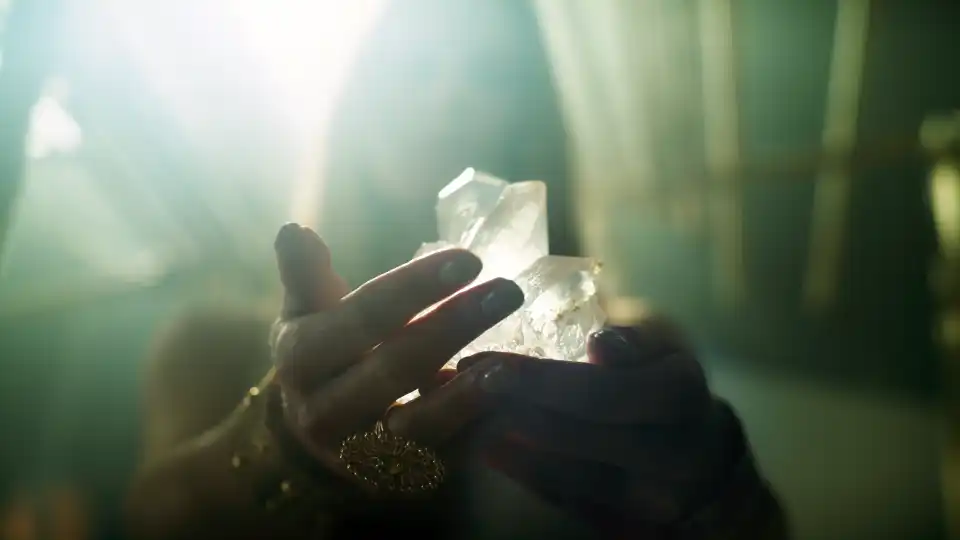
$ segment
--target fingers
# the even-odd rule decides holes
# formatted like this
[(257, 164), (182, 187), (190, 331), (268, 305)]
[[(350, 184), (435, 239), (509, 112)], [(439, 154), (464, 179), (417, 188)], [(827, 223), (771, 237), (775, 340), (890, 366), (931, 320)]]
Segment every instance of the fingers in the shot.
[(682, 516), (676, 501), (669, 495), (671, 485), (639, 478), (619, 468), (600, 463), (571, 458), (548, 452), (539, 451), (521, 443), (501, 441), (488, 447), (483, 453), (484, 459), (491, 467), (509, 477), (529, 491), (560, 509), (580, 517), (600, 530), (604, 537), (661, 537), (663, 533), (662, 523), (673, 523)]
[(528, 358), (516, 362), (518, 383), (509, 392), (510, 396), (521, 402), (588, 422), (626, 425), (647, 424), (672, 424), (686, 422), (700, 418), (709, 411), (711, 398), (702, 369), (694, 357), (685, 353), (677, 353), (658, 362), (619, 369), (612, 369), (592, 364)]
[(334, 310), (285, 322), (278, 333), (276, 350), (277, 376), (286, 383), (308, 388), (320, 381), (340, 373), (362, 355), (404, 327), (415, 315), (470, 283), (480, 272), (482, 264), (477, 257), (465, 250), (446, 250), (412, 261), (372, 280), (342, 299)]
[(447, 360), (486, 330), (523, 305), (523, 295), (518, 286), (509, 280), (496, 279), (467, 290), (447, 300), (429, 315), (411, 323), (402, 333), (383, 343), (363, 360), (323, 387), (311, 397), (301, 417), (318, 435), (339, 438), (372, 425), (396, 399), (417, 388), (423, 381), (428, 380)]
[[(686, 509), (700, 507), (729, 482), (730, 472), (749, 457), (739, 422), (729, 406), (717, 400), (705, 422), (681, 426), (614, 426), (574, 421), (556, 414), (526, 406), (512, 406), (492, 418), (497, 430), (485, 449), (489, 463), (532, 489), (562, 495), (566, 491), (574, 497), (576, 484), (591, 470), (617, 469), (620, 478), (629, 479), (628, 490), (620, 494), (628, 508), (650, 512), (645, 520), (671, 521)], [(616, 493), (613, 485), (594, 484), (593, 489)], [(591, 486), (582, 486), (581, 497), (592, 497)], [(593, 476), (592, 481), (603, 482), (603, 477)], [(571, 475), (569, 468), (583, 468)]]
[(420, 396), (426, 396), (451, 381), (456, 377), (458, 373), (456, 369), (452, 368), (443, 368), (433, 378), (420, 386), (419, 391)]
[(497, 370), (500, 365), (495, 361), (481, 362), (469, 370), (457, 375), (447, 383), (424, 395), (404, 405), (391, 409), (387, 424), (392, 432), (430, 447), (438, 445), (450, 439), (462, 428), (471, 423), (487, 409), (491, 402), (491, 395), (486, 391), (482, 382), (487, 373)]
[(348, 291), (346, 282), (332, 270), (329, 249), (319, 236), (309, 228), (300, 226), (294, 223), (289, 223), (280, 229), (275, 241), (275, 248), (279, 272), (284, 289), (284, 300), (281, 312), (281, 321), (324, 310), (334, 306)]

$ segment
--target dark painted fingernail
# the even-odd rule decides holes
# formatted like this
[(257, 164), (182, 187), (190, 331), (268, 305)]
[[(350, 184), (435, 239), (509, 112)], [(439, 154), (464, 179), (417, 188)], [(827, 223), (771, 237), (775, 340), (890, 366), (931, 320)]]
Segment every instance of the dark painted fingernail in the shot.
[(497, 353), (489, 351), (484, 351), (475, 353), (462, 358), (458, 361), (456, 368), (458, 372), (464, 372), (477, 365), (481, 362), (496, 355)]
[(614, 328), (604, 328), (594, 333), (589, 343), (592, 350), (591, 352), (597, 353), (608, 359), (623, 359), (632, 357), (638, 353), (638, 349), (624, 334), (621, 330)]
[(282, 251), (288, 250), (295, 245), (299, 240), (298, 236), (300, 232), (300, 226), (296, 223), (287, 223), (281, 227), (276, 237), (274, 245), (276, 251)]
[(492, 319), (505, 317), (523, 305), (524, 298), (522, 290), (512, 281), (504, 279), (499, 279), (488, 294), (481, 300), (480, 305), (481, 310), (484, 316)]
[(518, 374), (514, 366), (501, 362), (494, 365), (481, 375), (479, 383), (482, 390), (491, 393), (503, 393), (508, 392), (514, 388), (518, 383)]
[(443, 264), (439, 272), (439, 278), (444, 285), (451, 286), (465, 285), (478, 276), (482, 268), (482, 264), (479, 258), (469, 254), (461, 253), (451, 260)]

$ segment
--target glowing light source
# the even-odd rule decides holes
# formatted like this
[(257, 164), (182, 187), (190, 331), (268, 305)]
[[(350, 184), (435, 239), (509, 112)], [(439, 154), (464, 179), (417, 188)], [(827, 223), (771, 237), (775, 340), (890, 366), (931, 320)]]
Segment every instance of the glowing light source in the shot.
[(259, 0), (240, 0), (225, 3), (224, 7), (238, 23), (239, 29), (267, 71), (267, 76), (291, 106), (291, 113), (302, 116), (306, 107), (309, 113), (322, 114), (338, 90), (364, 36), (375, 20), (383, 4), (382, 0), (365, 0), (346, 2), (323, 0), (281, 0), (270, 2)]
[(27, 155), (33, 159), (41, 159), (57, 153), (68, 153), (76, 150), (82, 144), (82, 131), (80, 127), (70, 114), (63, 108), (54, 96), (43, 96), (34, 106), (31, 113), (30, 127), (27, 137)]
[(361, 43), (385, 4), (384, 0), (355, 0), (350, 2), (323, 0), (281, 0), (273, 2), (258, 0), (242, 0), (227, 3), (231, 12), (238, 20), (243, 34), (266, 71), (266, 75), (281, 103), (285, 104), (291, 128), (299, 132), (298, 139), (302, 145), (290, 211), (291, 217), (302, 224), (315, 225), (316, 211), (323, 196), (321, 171), (324, 157), (317, 149), (322, 148), (322, 134)]
[(944, 256), (951, 260), (960, 259), (960, 171), (955, 165), (948, 163), (936, 165), (931, 176), (931, 200), (934, 218), (942, 250)]

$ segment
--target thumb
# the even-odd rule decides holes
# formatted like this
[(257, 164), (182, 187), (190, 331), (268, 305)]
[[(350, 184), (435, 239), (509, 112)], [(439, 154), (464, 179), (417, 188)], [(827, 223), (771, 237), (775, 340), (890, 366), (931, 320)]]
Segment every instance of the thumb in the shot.
[(286, 320), (325, 310), (335, 305), (348, 291), (347, 283), (332, 269), (330, 250), (321, 238), (312, 229), (293, 223), (289, 223), (280, 228), (274, 244), (280, 278), (284, 288), (284, 299), (280, 319)]

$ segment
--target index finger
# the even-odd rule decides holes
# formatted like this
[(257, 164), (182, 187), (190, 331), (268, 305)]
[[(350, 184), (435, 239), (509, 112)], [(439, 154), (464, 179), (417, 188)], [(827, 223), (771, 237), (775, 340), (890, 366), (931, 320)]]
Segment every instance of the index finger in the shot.
[(480, 272), (483, 264), (475, 255), (461, 248), (434, 253), (407, 263), (368, 282), (342, 299), (334, 309), (283, 323), (278, 338), (276, 355), (277, 373), (280, 378), (308, 380), (340, 372), (365, 353), (404, 327), (414, 316), (469, 284)]
[[(513, 399), (585, 421), (608, 424), (672, 424), (698, 418), (709, 409), (710, 395), (702, 369), (694, 356), (680, 352), (659, 362), (617, 369), (585, 363), (538, 359), (503, 353), (489, 353), (496, 356), (502, 355), (515, 357), (511, 365), (515, 371), (516, 383), (505, 393)], [(470, 367), (461, 362), (457, 369)]]

